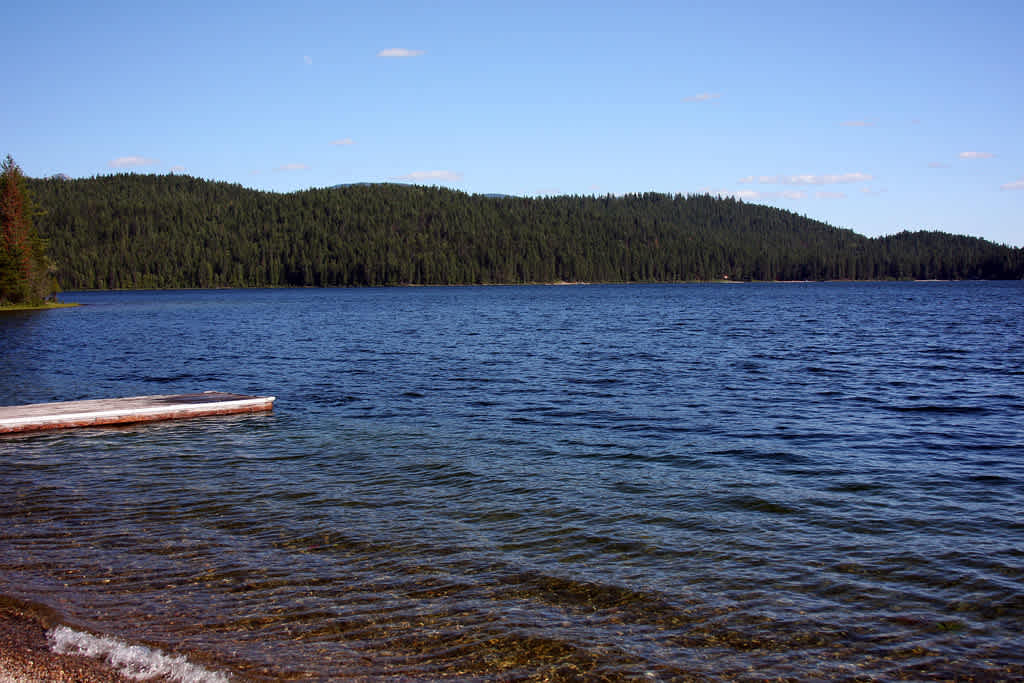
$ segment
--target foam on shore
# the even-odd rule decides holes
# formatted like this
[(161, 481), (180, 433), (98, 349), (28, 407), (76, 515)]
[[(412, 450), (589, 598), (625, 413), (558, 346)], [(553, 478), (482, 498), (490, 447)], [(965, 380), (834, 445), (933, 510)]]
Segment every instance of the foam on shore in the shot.
[(146, 680), (156, 678), (184, 683), (226, 683), (230, 680), (223, 673), (213, 672), (190, 662), (183, 656), (168, 655), (158, 650), (139, 645), (132, 645), (113, 637), (92, 635), (61, 625), (47, 631), (47, 639), (52, 651), (59, 654), (82, 655), (101, 660), (123, 675), (138, 680)]

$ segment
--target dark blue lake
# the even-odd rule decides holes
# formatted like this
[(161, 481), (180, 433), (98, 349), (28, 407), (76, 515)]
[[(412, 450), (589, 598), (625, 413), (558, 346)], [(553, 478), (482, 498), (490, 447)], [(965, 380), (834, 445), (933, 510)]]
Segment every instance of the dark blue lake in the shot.
[(114, 637), (204, 666), (204, 671), (254, 679), (480, 679), (881, 678), (1020, 679), (1024, 669), (1024, 283), (928, 283), (577, 286), (69, 293), (81, 308), (0, 315), (0, 404), (217, 390), (277, 396), (274, 413), (0, 437), (0, 594), (49, 606), (77, 633)]

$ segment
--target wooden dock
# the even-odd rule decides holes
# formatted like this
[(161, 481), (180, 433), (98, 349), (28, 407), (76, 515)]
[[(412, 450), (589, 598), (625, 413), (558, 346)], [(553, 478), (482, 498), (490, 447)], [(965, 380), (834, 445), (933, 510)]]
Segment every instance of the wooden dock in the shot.
[(0, 406), (0, 433), (20, 432), (189, 418), (204, 416), (271, 411), (276, 397), (263, 397), (207, 391), (202, 393), (148, 396), (35, 404), (16, 406)]

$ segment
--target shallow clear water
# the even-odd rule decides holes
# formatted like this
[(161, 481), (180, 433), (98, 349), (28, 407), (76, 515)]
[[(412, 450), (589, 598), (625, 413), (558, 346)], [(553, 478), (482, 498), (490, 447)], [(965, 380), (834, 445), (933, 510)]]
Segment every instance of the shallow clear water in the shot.
[(221, 671), (252, 678), (647, 678), (797, 676), (802, 677), (1024, 677), (1024, 282), (434, 288), (83, 293), (63, 297), (88, 304), (77, 309), (0, 316), (0, 405), (212, 389), (278, 396), (273, 414), (0, 437), (0, 592), (52, 606), (76, 627), (181, 654)]

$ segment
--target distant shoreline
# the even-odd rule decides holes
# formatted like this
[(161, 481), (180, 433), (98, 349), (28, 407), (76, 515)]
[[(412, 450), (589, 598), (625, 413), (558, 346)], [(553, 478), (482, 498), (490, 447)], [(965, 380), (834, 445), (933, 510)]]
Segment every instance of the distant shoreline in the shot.
[(30, 305), (0, 305), (0, 312), (17, 311), (31, 311), (46, 310), (66, 308), (77, 307), (81, 305), (77, 303), (48, 303), (36, 306)]
[[(701, 285), (716, 284), (730, 285), (749, 284), (881, 284), (1015, 282), (1020, 280), (960, 279), (881, 279), (772, 280), (749, 280), (715, 279), (710, 280), (660, 281), (566, 281), (530, 282), (439, 283), (426, 284), (416, 283), (339, 286), (235, 286), (197, 287), (74, 289), (66, 290), (65, 294), (109, 292), (145, 292), (149, 291), (172, 292), (207, 291), (284, 290), (331, 290), (457, 288), (484, 287), (542, 287), (587, 286)], [(0, 312), (11, 310), (44, 310), (41, 308), (0, 307)], [(61, 304), (51, 307), (56, 308), (86, 305), (79, 303)]]

